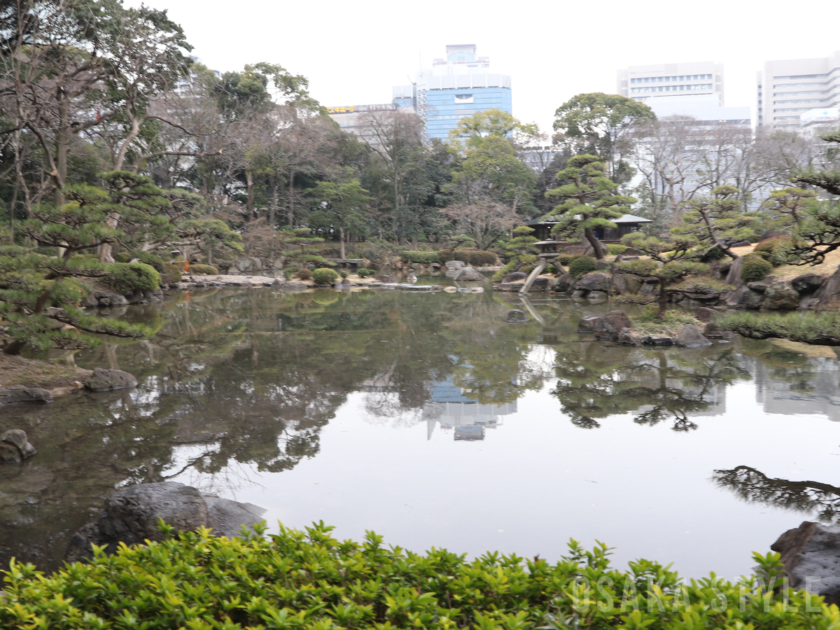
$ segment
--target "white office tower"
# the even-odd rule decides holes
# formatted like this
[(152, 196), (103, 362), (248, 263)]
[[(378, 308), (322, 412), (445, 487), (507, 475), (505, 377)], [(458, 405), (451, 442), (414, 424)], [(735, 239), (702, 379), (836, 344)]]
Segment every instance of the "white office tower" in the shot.
[(724, 105), (723, 65), (712, 62), (694, 62), (688, 63), (660, 64), (636, 66), (617, 71), (617, 94), (651, 105), (657, 98), (676, 96), (696, 96), (713, 94), (718, 95), (720, 105)]
[(769, 61), (765, 63), (763, 71), (758, 72), (756, 90), (757, 112), (757, 123), (760, 128), (798, 130), (803, 120), (803, 114), (812, 110), (825, 111), (840, 107), (840, 51), (836, 51), (831, 56), (820, 58)]

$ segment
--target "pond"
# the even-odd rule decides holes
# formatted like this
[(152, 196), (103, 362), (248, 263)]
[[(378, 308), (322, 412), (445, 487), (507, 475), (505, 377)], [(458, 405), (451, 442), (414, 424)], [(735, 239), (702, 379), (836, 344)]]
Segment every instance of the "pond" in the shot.
[[(840, 502), (840, 423), (840, 363), (831, 348), (742, 340), (701, 350), (629, 348), (581, 338), (575, 331), (580, 317), (605, 313), (611, 306), (494, 293), (469, 294), (318, 290), (288, 295), (269, 288), (171, 295), (163, 304), (127, 308), (122, 317), (154, 325), (158, 333), (145, 343), (106, 344), (74, 356), (82, 367), (119, 367), (137, 376), (140, 385), (132, 391), (72, 395), (45, 406), (10, 406), (0, 410), (0, 429), (24, 428), (39, 453), (23, 465), (0, 467), (0, 562), (15, 557), (48, 570), (59, 566), (71, 534), (95, 517), (114, 488), (150, 481), (174, 480), (266, 508), (266, 521), (301, 528), (320, 520), (335, 526), (337, 537), (361, 539), (367, 529), (385, 536), (386, 542), (416, 551), (437, 547), (477, 556), (490, 549), (557, 560), (571, 537), (590, 547), (597, 540), (612, 546), (617, 565), (642, 557), (670, 563), (685, 576), (702, 577), (711, 571), (730, 579), (752, 570), (751, 551), (765, 552), (781, 533), (805, 520), (836, 520)], [(528, 323), (507, 324), (506, 315), (513, 307), (528, 312)]]

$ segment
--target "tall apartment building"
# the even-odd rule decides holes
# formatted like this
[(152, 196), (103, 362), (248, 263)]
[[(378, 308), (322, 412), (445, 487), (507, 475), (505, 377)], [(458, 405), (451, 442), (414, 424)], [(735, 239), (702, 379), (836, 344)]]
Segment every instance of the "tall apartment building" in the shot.
[(769, 61), (765, 63), (764, 70), (757, 73), (756, 101), (757, 109), (757, 123), (759, 127), (775, 129), (794, 129), (799, 128), (802, 114), (814, 109), (827, 109), (840, 107), (840, 51), (836, 51), (833, 55), (823, 58)]
[(401, 107), (412, 107), (424, 122), (428, 139), (438, 138), (446, 141), (449, 131), (455, 128), (461, 118), (491, 109), (497, 109), (512, 113), (511, 76), (494, 72), (488, 57), (477, 57), (475, 44), (446, 46), (446, 58), (435, 59), (430, 69), (419, 70), (415, 84), (393, 87), (393, 102)]

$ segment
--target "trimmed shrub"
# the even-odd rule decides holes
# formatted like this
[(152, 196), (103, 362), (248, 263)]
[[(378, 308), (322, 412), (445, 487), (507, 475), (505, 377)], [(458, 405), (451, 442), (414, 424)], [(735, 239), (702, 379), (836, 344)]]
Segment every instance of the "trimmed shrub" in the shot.
[(288, 280), (292, 280), (300, 269), (300, 267), (296, 266), (288, 266), (283, 269), (284, 276)]
[(296, 275), (299, 279), (304, 280), (308, 280), (312, 279), (313, 275), (312, 271), (310, 269), (303, 267), (305, 268), (300, 268), (296, 270)]
[(129, 263), (133, 257), (130, 252), (124, 250), (114, 255), (115, 262), (124, 263)]
[(193, 274), (206, 275), (218, 275), (218, 269), (214, 266), (203, 264), (193, 264), (190, 266), (190, 270)]
[(118, 293), (125, 294), (137, 291), (154, 291), (159, 288), (161, 279), (160, 274), (152, 267), (143, 263), (114, 263), (108, 267), (108, 275), (100, 279), (103, 284), (111, 288)]
[[(631, 562), (626, 572), (610, 565), (610, 550), (602, 543), (590, 551), (572, 540), (567, 555), (555, 563), (490, 552), (472, 559), (440, 548), (419, 554), (384, 543), (382, 537), (368, 531), (363, 542), (335, 540), (326, 524), (316, 523), (302, 532), (281, 526), (278, 534), (264, 537), (265, 526), (245, 538), (217, 538), (206, 529), (179, 535), (179, 539), (121, 548), (113, 557), (99, 552), (91, 563), (66, 565), (51, 575), (44, 575), (30, 564), (10, 563), (0, 600), (0, 628), (49, 628), (53, 630), (144, 628), (156, 630), (274, 628), (305, 630), (386, 628), (497, 629), (574, 628), (588, 630), (612, 628), (666, 630), (713, 628), (744, 628), (827, 629), (837, 626), (838, 608), (826, 605), (822, 597), (787, 588), (779, 554), (754, 554), (756, 573), (733, 583), (715, 576), (686, 582), (668, 566), (642, 559)], [(164, 526), (169, 539), (173, 527)]]
[(316, 285), (327, 285), (332, 284), (339, 278), (339, 274), (332, 269), (326, 268), (319, 268), (312, 273), (312, 277)]
[(577, 257), (576, 255), (565, 254), (561, 254), (556, 259), (562, 266), (567, 267), (573, 259)]
[(760, 256), (773, 265), (774, 267), (782, 265), (787, 263), (790, 257), (790, 252), (793, 246), (793, 239), (788, 236), (778, 236), (761, 241), (754, 250), (753, 254)]
[(629, 247), (624, 245), (618, 244), (607, 244), (607, 250), (610, 255), (619, 255), (624, 253)]
[(340, 273), (339, 274), (342, 279), (346, 279), (349, 275), (348, 271), (342, 270), (338, 272)]
[(441, 259), (439, 253), (435, 251), (414, 251), (408, 250), (402, 252), (400, 256), (403, 262), (414, 263), (428, 265), (434, 263), (440, 263)]
[(374, 272), (365, 268), (361, 268), (357, 270), (357, 275), (361, 278), (365, 278), (370, 276), (374, 274)]
[[(167, 271), (163, 267), (170, 261), (165, 261), (158, 256), (150, 252), (139, 251), (141, 252), (130, 253), (131, 258), (137, 258), (140, 262), (151, 266), (159, 272), (163, 273)], [(183, 264), (179, 267), (183, 270)]]
[(741, 279), (745, 282), (753, 282), (762, 280), (773, 270), (773, 265), (760, 256), (751, 254), (744, 257), (743, 266), (741, 272)]
[(584, 275), (597, 269), (596, 259), (586, 256), (576, 256), (569, 262), (568, 267), (569, 273), (576, 279), (578, 279)]

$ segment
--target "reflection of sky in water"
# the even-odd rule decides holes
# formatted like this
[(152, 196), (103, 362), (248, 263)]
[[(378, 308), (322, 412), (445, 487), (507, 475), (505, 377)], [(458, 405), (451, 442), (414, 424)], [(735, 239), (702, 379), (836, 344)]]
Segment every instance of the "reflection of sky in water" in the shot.
[[(385, 536), (387, 542), (419, 551), (435, 546), (476, 555), (490, 549), (557, 560), (570, 537), (591, 546), (597, 539), (615, 547), (618, 562), (644, 557), (670, 563), (685, 574), (734, 576), (751, 570), (751, 551), (766, 551), (779, 534), (833, 505), (840, 444), (837, 427), (840, 371), (831, 351), (802, 352), (753, 341), (699, 351), (648, 351), (580, 341), (574, 332), (578, 319), (608, 307), (544, 301), (525, 309), (543, 323), (504, 324), (508, 309), (522, 307), (516, 297), (376, 294), (282, 296), (268, 292), (225, 293), (164, 312), (165, 325), (150, 347), (122, 346), (115, 351), (120, 366), (138, 375), (142, 385), (133, 393), (68, 400), (15, 417), (0, 413), (0, 429), (16, 421), (33, 434), (39, 454), (28, 468), (0, 471), (0, 513), (7, 554), (33, 548), (24, 532), (25, 521), (42, 528), (33, 533), (61, 550), (72, 530), (94, 517), (111, 488), (144, 480), (172, 479), (266, 508), (266, 520), (300, 528), (317, 519), (336, 526), (338, 536), (360, 539), (369, 528)], [(103, 364), (95, 350), (78, 361)], [(714, 471), (723, 471), (730, 485), (721, 484)], [(789, 482), (816, 481), (805, 489)]]

